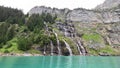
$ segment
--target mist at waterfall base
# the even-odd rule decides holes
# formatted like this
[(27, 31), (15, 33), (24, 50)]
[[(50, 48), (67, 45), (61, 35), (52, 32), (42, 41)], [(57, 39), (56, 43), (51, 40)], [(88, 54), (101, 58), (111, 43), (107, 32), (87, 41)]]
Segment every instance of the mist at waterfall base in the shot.
[(108, 56), (110, 57), (93, 56), (37, 56), (39, 57), (35, 56), (37, 57), (33, 56), (35, 57), (0, 57), (0, 68), (120, 68), (120, 63), (119, 65), (120, 61), (120, 57), (114, 57), (110, 56), (112, 57)]

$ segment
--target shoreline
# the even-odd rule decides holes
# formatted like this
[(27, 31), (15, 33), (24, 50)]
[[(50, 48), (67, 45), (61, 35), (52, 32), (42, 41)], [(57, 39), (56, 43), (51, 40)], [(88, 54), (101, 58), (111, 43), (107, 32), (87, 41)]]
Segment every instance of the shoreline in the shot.
[(45, 55), (37, 54), (25, 53), (22, 54), (18, 53), (0, 53), (0, 56), (43, 56)]
[[(5, 55), (5, 57), (10, 56), (50, 56), (52, 55), (47, 55), (37, 54), (25, 53), (22, 54), (18, 53), (0, 53), (0, 57), (4, 57)], [(120, 55), (72, 55), (75, 56), (120, 56)], [(53, 55), (51, 56), (55, 56), (57, 55)], [(59, 56), (58, 54), (57, 56)], [(65, 56), (64, 54), (63, 56)]]

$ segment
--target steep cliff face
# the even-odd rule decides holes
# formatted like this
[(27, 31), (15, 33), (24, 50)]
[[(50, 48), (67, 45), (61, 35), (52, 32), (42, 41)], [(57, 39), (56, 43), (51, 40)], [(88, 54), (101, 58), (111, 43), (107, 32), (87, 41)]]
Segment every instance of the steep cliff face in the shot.
[(66, 15), (70, 10), (66, 8), (65, 9), (61, 9), (53, 8), (42, 6), (37, 6), (33, 8), (28, 12), (30, 14), (28, 15), (36, 14), (49, 13), (53, 15), (57, 15), (59, 18), (64, 20), (66, 16)]
[[(120, 2), (119, 0), (107, 0), (101, 5), (97, 6), (97, 9), (92, 10), (82, 9), (84, 8), (73, 9), (75, 10), (63, 9), (51, 8), (42, 6), (40, 7), (38, 6), (33, 8), (29, 11), (29, 15), (36, 14), (49, 13), (53, 15), (57, 15), (59, 20), (56, 20), (56, 23), (54, 25), (54, 32), (58, 34), (58, 39), (61, 39), (61, 37), (65, 39), (64, 43), (68, 42), (67, 46), (69, 43), (70, 45), (70, 47), (73, 54), (79, 54), (80, 52), (80, 55), (90, 55), (88, 54), (97, 55), (119, 55), (120, 53), (119, 48), (120, 50), (120, 4), (119, 6)], [(65, 55), (65, 50), (63, 46), (62, 48), (62, 44), (61, 42), (61, 49)], [(105, 10), (102, 10), (103, 9)], [(79, 51), (76, 51), (77, 50)]]
[(57, 15), (59, 19), (66, 21), (64, 20), (69, 20), (75, 22), (90, 23), (106, 23), (119, 22), (120, 20), (119, 18), (120, 16), (119, 14), (120, 8), (114, 9), (114, 8), (110, 10), (106, 10), (100, 11), (102, 10), (98, 11), (100, 10), (89, 10), (80, 8), (72, 10), (66, 9), (59, 9), (46, 7), (41, 6), (39, 7), (35, 7), (33, 8), (29, 11), (29, 15), (34, 14), (51, 13), (49, 14)]
[(76, 9), (75, 9), (68, 13), (66, 18), (68, 19), (66, 20), (70, 20), (76, 22), (89, 23), (93, 22), (97, 22), (101, 23), (101, 19), (100, 21), (98, 18), (100, 14), (101, 13), (96, 12), (92, 10), (88, 10), (80, 8)]

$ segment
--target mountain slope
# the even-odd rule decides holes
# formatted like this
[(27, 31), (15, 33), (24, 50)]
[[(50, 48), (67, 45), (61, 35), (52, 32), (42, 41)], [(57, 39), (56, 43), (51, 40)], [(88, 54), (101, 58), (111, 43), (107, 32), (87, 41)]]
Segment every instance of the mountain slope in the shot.
[[(67, 56), (76, 55), (100, 55), (104, 56), (113, 55), (120, 55), (120, 7), (119, 5), (113, 8), (101, 10), (95, 9), (91, 10), (80, 8), (79, 8), (72, 10), (65, 8), (66, 9), (61, 9), (53, 8), (42, 6), (37, 6), (33, 8), (29, 11), (28, 15), (22, 15), (22, 17), (15, 18), (18, 16), (18, 14), (14, 19), (12, 16), (6, 23), (6, 18), (4, 22), (0, 22), (0, 36), (1, 34), (0, 41), (0, 52), (3, 53), (10, 53), (10, 55), (13, 55), (17, 53), (27, 53), (43, 55), (63, 55)], [(5, 14), (2, 15), (10, 15), (5, 13)], [(113, 4), (111, 2), (112, 1), (109, 2), (107, 2)], [(106, 2), (109, 1), (107, 0), (106, 0)], [(24, 17), (23, 18), (23, 19), (20, 18)]]
[[(36, 14), (49, 13), (53, 15), (57, 15), (58, 18), (57, 19), (54, 28), (55, 29), (57, 29), (53, 31), (58, 34), (58, 39), (60, 37), (66, 38), (67, 42), (68, 42), (72, 49), (74, 55), (77, 51), (76, 50), (78, 50), (80, 54), (85, 55), (116, 55), (120, 54), (119, 50), (120, 46), (120, 30), (119, 32), (120, 26), (120, 9), (118, 3), (119, 5), (119, 0), (106, 0), (104, 4), (102, 5), (107, 6), (102, 8), (106, 10), (97, 9), (89, 10), (81, 8), (73, 9), (75, 10), (64, 9), (60, 9), (45, 7), (38, 6), (33, 8), (29, 11), (29, 15)], [(108, 8), (110, 9), (105, 9)], [(111, 5), (113, 6), (110, 6)], [(77, 49), (76, 48), (77, 46)]]

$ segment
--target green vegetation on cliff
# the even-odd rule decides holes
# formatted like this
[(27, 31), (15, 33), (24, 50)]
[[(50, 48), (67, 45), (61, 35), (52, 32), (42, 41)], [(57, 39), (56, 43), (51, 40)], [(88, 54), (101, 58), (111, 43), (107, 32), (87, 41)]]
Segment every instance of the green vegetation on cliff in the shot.
[[(57, 16), (53, 14), (47, 13), (36, 14), (28, 15), (24, 15), (22, 11), (20, 10), (7, 7), (0, 6), (0, 53), (28, 53), (37, 54), (52, 55), (52, 52), (54, 55), (70, 55), (70, 53), (73, 53), (75, 55), (116, 55), (120, 54), (118, 50), (119, 50), (119, 46), (112, 46), (111, 43), (108, 42), (112, 40), (105, 38), (107, 37), (111, 37), (111, 39), (114, 35), (115, 39), (117, 35), (112, 34), (113, 31), (114, 33), (114, 30), (119, 30), (119, 27), (115, 28), (112, 30), (114, 28), (110, 28), (111, 24), (106, 27), (107, 23), (106, 25), (102, 24), (94, 23), (83, 23), (77, 22), (67, 21), (57, 18)], [(116, 40), (114, 41), (112, 41), (118, 44)], [(65, 44), (68, 43), (68, 45)], [(108, 34), (110, 33), (111, 35)], [(116, 24), (115, 26), (117, 26)], [(60, 53), (61, 50), (61, 54)]]
[(103, 40), (101, 36), (99, 34), (95, 33), (93, 34), (85, 34), (81, 37), (85, 40), (88, 41), (101, 42)]
[(50, 28), (45, 26), (47, 25), (45, 24), (52, 24), (56, 21), (54, 20), (58, 17), (56, 16), (57, 15), (53, 16), (50, 14), (49, 13), (47, 14), (44, 13), (40, 15), (36, 14), (34, 14), (29, 17), (28, 15), (24, 15), (22, 11), (20, 10), (7, 7), (0, 6), (0, 52), (7, 53), (14, 53), (14, 52), (18, 53), (22, 53), (23, 51), (27, 51), (31, 53), (36, 52), (34, 53), (39, 53), (39, 52), (33, 49), (32, 48), (33, 45), (36, 44), (40, 46), (42, 49), (46, 44), (46, 46), (49, 45), (50, 41), (51, 40), (56, 41), (55, 36), (54, 38), (54, 34), (51, 34), (49, 35), (47, 34), (51, 32), (47, 32), (47, 28)]

